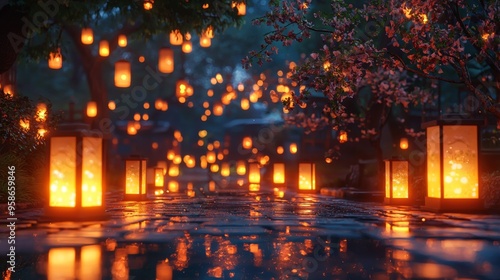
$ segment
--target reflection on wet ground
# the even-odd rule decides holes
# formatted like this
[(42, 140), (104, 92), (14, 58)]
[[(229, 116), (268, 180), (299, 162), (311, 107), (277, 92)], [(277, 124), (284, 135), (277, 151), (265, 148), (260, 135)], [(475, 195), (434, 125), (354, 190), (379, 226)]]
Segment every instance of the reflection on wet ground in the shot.
[[(110, 198), (109, 209), (110, 219), (102, 222), (69, 222), (47, 223), (37, 222), (40, 211), (27, 212), (19, 222), (16, 239), (16, 272), (8, 277), (4, 260), (1, 265), (5, 279), (162, 279), (420, 279), (497, 279), (500, 274), (500, 217), (488, 215), (440, 214), (425, 212), (415, 209), (349, 201), (316, 195), (300, 195), (288, 193), (282, 198), (276, 198), (271, 191), (251, 194), (236, 191), (204, 196), (197, 194), (168, 196), (155, 200), (136, 202)], [(3, 241), (0, 246), (2, 252), (7, 252), (7, 245)], [(0, 231), (3, 238), (7, 233), (4, 225)]]

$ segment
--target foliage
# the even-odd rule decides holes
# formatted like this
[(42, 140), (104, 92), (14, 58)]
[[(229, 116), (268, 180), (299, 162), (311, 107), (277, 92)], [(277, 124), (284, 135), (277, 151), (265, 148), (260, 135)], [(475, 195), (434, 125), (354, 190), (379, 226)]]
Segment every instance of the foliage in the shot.
[(9, 166), (15, 166), (15, 171), (16, 203), (28, 203), (32, 205), (41, 206), (42, 201), (39, 197), (43, 197), (43, 193), (45, 180), (43, 180), (48, 166), (46, 163), (46, 145), (39, 145), (29, 154), (23, 154), (23, 155), (12, 152), (7, 152), (0, 155), (0, 178), (0, 201), (7, 201), (8, 176), (9, 175), (7, 171)]
[(47, 104), (44, 112), (39, 114), (37, 107), (28, 97), (19, 94), (9, 95), (2, 92), (0, 95), (0, 151), (9, 150), (15, 154), (24, 155), (37, 149), (37, 147), (44, 144), (45, 140), (45, 136), (39, 132), (42, 128), (46, 133), (53, 130), (57, 121), (58, 116), (51, 113), (51, 105)]
[(396, 101), (405, 106), (408, 102), (429, 99), (428, 95), (415, 96), (412, 89), (407, 88), (409, 82), (404, 82), (405, 77), (414, 78), (413, 74), (422, 78), (463, 85), (480, 101), (484, 109), (498, 118), (500, 114), (499, 94), (500, 72), (500, 9), (498, 1), (467, 1), (459, 0), (437, 1), (365, 1), (361, 4), (354, 5), (344, 1), (330, 0), (330, 10), (314, 11), (314, 6), (310, 0), (270, 1), (271, 11), (264, 16), (255, 20), (253, 24), (270, 26), (274, 30), (266, 35), (260, 50), (251, 52), (242, 62), (245, 67), (250, 67), (254, 61), (260, 64), (271, 60), (278, 51), (278, 45), (289, 46), (310, 39), (312, 33), (319, 33), (323, 44), (310, 54), (299, 64), (292, 68), (291, 79), (300, 89), (286, 105), (291, 107), (302, 102), (315, 93), (321, 93), (329, 100), (327, 109), (333, 116), (332, 126), (343, 123), (348, 116), (344, 101), (356, 96), (364, 86), (379, 88), (383, 95), (375, 101), (390, 105)]

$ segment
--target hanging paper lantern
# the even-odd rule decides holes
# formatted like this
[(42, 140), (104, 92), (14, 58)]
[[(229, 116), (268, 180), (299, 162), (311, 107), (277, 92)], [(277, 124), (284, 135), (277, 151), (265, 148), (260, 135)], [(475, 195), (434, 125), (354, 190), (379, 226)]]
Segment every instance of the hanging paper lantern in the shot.
[(93, 30), (90, 28), (83, 28), (81, 32), (81, 42), (86, 45), (89, 45), (93, 43), (93, 38), (94, 40), (93, 34)]
[(59, 49), (55, 52), (51, 52), (49, 56), (48, 65), (49, 68), (52, 69), (61, 69), (63, 61), (61, 51), (60, 53), (60, 49)]
[(115, 72), (114, 79), (115, 85), (116, 87), (125, 88), (130, 87), (131, 81), (131, 67), (130, 62), (129, 62), (125, 60), (120, 60), (115, 63)]
[(109, 46), (109, 42), (106, 40), (101, 40), (99, 43), (99, 55), (103, 57), (105, 57), (109, 56), (110, 51)]
[(168, 48), (162, 48), (159, 50), (158, 69), (159, 71), (163, 73), (172, 73), (174, 70), (174, 53), (172, 49)]

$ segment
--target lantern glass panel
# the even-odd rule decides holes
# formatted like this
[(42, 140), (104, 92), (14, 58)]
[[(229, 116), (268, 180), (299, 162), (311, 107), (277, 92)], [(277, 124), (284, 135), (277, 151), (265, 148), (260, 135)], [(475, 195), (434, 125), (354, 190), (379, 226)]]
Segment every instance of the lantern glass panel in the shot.
[(127, 160), (126, 163), (126, 194), (141, 194), (145, 193), (146, 189), (146, 160)]
[(392, 161), (392, 198), (408, 198), (408, 161)]
[(443, 127), (443, 162), (444, 198), (478, 198), (478, 155), (476, 151), (478, 150), (477, 135), (477, 126), (469, 125), (470, 126), (463, 125), (457, 126), (449, 125)]
[(299, 182), (298, 184), (299, 190), (315, 190), (315, 164), (309, 163), (300, 163), (299, 166)]
[(438, 126), (427, 127), (427, 165), (428, 187), (428, 197), (439, 198), (441, 197), (441, 193), (440, 189), (441, 183), (440, 154), (440, 127)]
[(51, 137), (50, 156), (50, 191), (49, 206), (54, 207), (75, 207), (76, 203), (76, 138), (74, 137)]
[(92, 138), (88, 137), (83, 139), (82, 171), (82, 207), (102, 206), (102, 203), (102, 163), (102, 139), (98, 138)]
[(283, 163), (274, 163), (273, 168), (273, 182), (277, 184), (281, 184), (285, 183), (285, 164)]
[(250, 163), (249, 166), (249, 183), (252, 184), (260, 184), (260, 168), (258, 164), (254, 163)]
[(164, 185), (164, 175), (163, 168), (156, 168), (154, 169), (155, 177), (155, 186), (158, 187), (163, 187)]

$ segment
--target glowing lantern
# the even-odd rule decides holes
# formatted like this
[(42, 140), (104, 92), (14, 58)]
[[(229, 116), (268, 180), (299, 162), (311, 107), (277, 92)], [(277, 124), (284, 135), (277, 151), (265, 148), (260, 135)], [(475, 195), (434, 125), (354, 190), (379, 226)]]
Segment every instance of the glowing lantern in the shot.
[(99, 55), (103, 57), (105, 57), (109, 56), (110, 51), (109, 46), (109, 42), (107, 40), (103, 40), (99, 42)]
[(210, 171), (214, 173), (218, 172), (219, 170), (219, 165), (217, 164), (214, 164), (210, 165)]
[(154, 0), (144, 0), (143, 5), (144, 10), (151, 10), (153, 8)]
[(236, 167), (236, 173), (241, 176), (246, 174), (246, 163), (243, 161), (238, 161)]
[(180, 171), (179, 166), (176, 164), (172, 164), (168, 170), (168, 175), (171, 177), (175, 177), (179, 175)]
[(338, 139), (340, 143), (344, 143), (347, 142), (348, 138), (347, 132), (345, 131), (340, 131), (339, 137)]
[(5, 86), (4, 84), (3, 91), (7, 96), (12, 97), (14, 96), (14, 90), (12, 85), (10, 84), (6, 84)]
[(400, 147), (403, 151), (404, 150), (408, 149), (409, 145), (408, 140), (407, 138), (401, 138), (400, 141)]
[(250, 107), (250, 103), (249, 99), (245, 98), (242, 98), (241, 101), (240, 105), (242, 110), (248, 110)]
[(126, 35), (122, 35), (124, 34), (118, 36), (118, 46), (122, 47), (126, 47), (128, 42), (127, 43), (127, 39)]
[(192, 41), (190, 40), (186, 40), (188, 41), (184, 41), (181, 48), (183, 53), (191, 53), (192, 51)]
[(216, 159), (216, 153), (213, 151), (208, 151), (206, 156), (206, 160), (208, 164), (209, 162), (210, 164), (215, 163)]
[(81, 32), (81, 42), (86, 45), (89, 45), (93, 43), (93, 30), (90, 28), (83, 28)]
[(190, 155), (185, 155), (187, 156), (184, 156), (183, 160), (186, 165), (187, 168), (194, 168), (196, 166), (196, 162), (194, 157)]
[(208, 191), (214, 192), (216, 189), (216, 185), (214, 181), (210, 181), (209, 184), (208, 189), (210, 190)]
[(393, 159), (389, 160), (385, 160), (385, 197), (384, 202), (390, 204), (407, 204), (409, 196), (408, 178), (409, 170), (409, 166), (408, 161), (402, 160)]
[(165, 161), (158, 161), (157, 163), (157, 167), (160, 168), (164, 169), (163, 170), (163, 174), (166, 174), (167, 172), (167, 162)]
[(220, 116), (222, 115), (224, 110), (224, 106), (222, 104), (217, 102), (213, 106), (213, 112), (215, 116)]
[(279, 154), (280, 155), (284, 153), (284, 148), (282, 146), (278, 146), (276, 149), (277, 154)]
[(47, 217), (73, 219), (90, 219), (103, 217), (105, 208), (103, 196), (105, 192), (103, 182), (104, 172), (103, 163), (103, 140), (94, 133), (91, 133), (88, 126), (84, 124), (62, 124), (54, 133), (50, 139), (49, 150), (49, 181), (48, 192), (49, 198), (47, 201), (46, 213)]
[(154, 168), (154, 183), (155, 187), (163, 187), (164, 185), (164, 169), (160, 167), (156, 167), (158, 168)]
[(159, 262), (156, 267), (156, 280), (172, 280), (173, 278), (173, 270), (172, 266), (169, 265), (168, 258), (167, 260)]
[(182, 45), (183, 41), (183, 37), (181, 33), (177, 30), (175, 30), (170, 33), (170, 44), (173, 45)]
[(260, 184), (260, 168), (259, 163), (253, 162), (248, 164), (248, 176), (249, 174), (248, 180), (250, 184)]
[(176, 82), (176, 96), (178, 99), (182, 98), (186, 98), (188, 95), (189, 97), (189, 89), (190, 85), (189, 84), (186, 80), (182, 79), (181, 79)]
[(61, 51), (60, 53), (60, 49), (58, 49), (57, 52), (51, 52), (49, 56), (48, 63), (48, 67), (51, 69), (61, 69), (63, 61)]
[(30, 124), (29, 120), (25, 119), (27, 120), (21, 119), (20, 122), (20, 127), (24, 129), (25, 130), (29, 130), (30, 126)]
[(289, 147), (289, 150), (291, 154), (296, 154), (298, 150), (297, 144), (295, 143), (291, 143)]
[(478, 153), (479, 137), (478, 128), (479, 122), (471, 121), (461, 119), (459, 120), (444, 120), (434, 121), (423, 124), (426, 129), (427, 145), (427, 196), (425, 199), (425, 207), (432, 210), (479, 210), (485, 208), (481, 196), (481, 192), (479, 178)]
[(146, 198), (146, 181), (147, 163), (147, 159), (142, 157), (136, 156), (132, 156), (125, 160), (125, 193), (124, 198), (127, 200), (142, 200)]
[(239, 15), (245, 15), (246, 13), (246, 4), (243, 2), (238, 3), (233, 1), (232, 6), (233, 8), (237, 8), (238, 14)]
[(299, 163), (299, 168), (298, 187), (299, 191), (315, 191), (316, 188), (315, 183), (315, 164), (313, 163)]
[(285, 164), (283, 163), (274, 163), (273, 166), (273, 182), (276, 184), (284, 184), (285, 182)]
[(163, 73), (172, 73), (174, 70), (174, 53), (172, 49), (168, 48), (161, 48), (159, 51), (158, 66), (158, 70)]
[(242, 147), (245, 149), (251, 149), (253, 144), (252, 143), (252, 138), (247, 136), (248, 137), (244, 137), (242, 141)]
[(115, 67), (114, 82), (116, 87), (125, 88), (130, 87), (131, 81), (131, 67), (130, 62), (129, 62), (125, 60), (120, 60), (115, 63)]
[(94, 101), (89, 101), (87, 104), (86, 113), (87, 117), (96, 117), (97, 115), (97, 103)]
[(221, 168), (221, 175), (224, 177), (228, 177), (230, 174), (230, 167), (228, 163), (222, 163)]
[(130, 135), (136, 135), (137, 133), (137, 128), (135, 126), (135, 122), (131, 121), (130, 120), (127, 124), (127, 134)]
[(211, 38), (207, 36), (204, 34), (203, 33), (200, 37), (199, 44), (200, 42), (200, 46), (206, 48), (211, 46)]
[(173, 192), (175, 193), (179, 191), (179, 183), (176, 181), (169, 181), (168, 186), (168, 188), (169, 192)]

